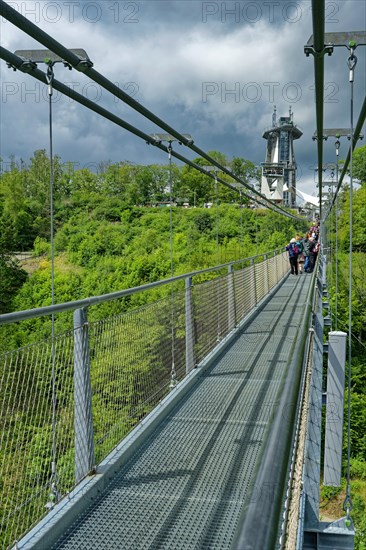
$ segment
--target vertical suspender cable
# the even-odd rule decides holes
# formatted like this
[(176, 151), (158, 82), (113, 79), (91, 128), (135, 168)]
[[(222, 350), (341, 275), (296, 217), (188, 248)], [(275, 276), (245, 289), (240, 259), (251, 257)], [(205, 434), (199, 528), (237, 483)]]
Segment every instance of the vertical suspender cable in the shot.
[[(171, 277), (175, 276), (174, 275), (173, 250), (173, 218), (172, 214), (173, 196), (172, 169), (172, 144), (170, 141), (168, 145), (169, 169), (169, 191), (170, 213), (170, 265)], [(176, 377), (175, 360), (175, 323), (174, 300), (174, 283), (171, 283), (171, 352), (172, 356), (171, 377), (170, 387), (171, 389), (175, 387), (177, 383)]]
[[(215, 191), (215, 204), (216, 216), (215, 220), (216, 236), (216, 246), (217, 266), (221, 263), (219, 260), (219, 223), (218, 200), (218, 187), (217, 170), (216, 167), (214, 171)], [(217, 341), (219, 342), (221, 339), (221, 328), (220, 317), (221, 313), (220, 300), (220, 276), (217, 280), (217, 285), (216, 289), (217, 297)]]
[[(52, 106), (53, 86), (52, 86), (54, 77), (53, 66), (52, 62), (49, 62), (46, 75), (48, 86), (49, 108), (49, 137), (50, 159), (50, 235), (51, 257), (51, 295), (52, 305), (55, 305), (55, 271), (54, 248), (54, 181), (53, 158)], [(57, 424), (56, 413), (56, 383), (55, 360), (55, 320), (54, 313), (52, 313), (51, 322), (52, 326), (51, 331), (51, 354), (52, 370), (51, 374), (52, 394), (52, 463), (51, 486), (51, 506), (58, 501), (57, 474), (57, 469), (56, 465), (57, 453), (56, 424)]]
[(240, 232), (239, 251), (239, 258), (242, 259), (243, 255), (243, 248), (242, 250), (243, 242), (243, 212), (242, 195), (242, 191), (240, 188), (239, 192), (240, 204)]
[(218, 184), (217, 173), (216, 168), (214, 172), (215, 190), (215, 212), (216, 216), (215, 218), (216, 238), (216, 246), (217, 264), (218, 266), (221, 262), (219, 260), (219, 242), (218, 231), (219, 223), (218, 202)]
[[(255, 255), (258, 255), (258, 238), (260, 227), (259, 221), (259, 217), (256, 212), (255, 215), (255, 227), (256, 231), (255, 232), (255, 251), (256, 249)], [(258, 207), (259, 209), (259, 204)]]
[[(329, 252), (330, 260), (332, 268), (329, 272), (330, 278), (330, 284), (333, 285), (333, 264), (335, 256), (334, 255), (334, 246), (333, 237), (334, 233), (333, 226), (333, 219), (331, 214), (328, 225), (328, 234)], [(333, 168), (331, 168), (331, 175), (330, 173), (331, 180), (328, 187), (328, 196), (327, 205), (332, 201), (333, 195), (334, 179), (335, 173)]]
[[(335, 143), (336, 153), (336, 191), (335, 214), (335, 232), (336, 236), (335, 249), (335, 331), (337, 331), (338, 321), (338, 195), (337, 191), (339, 175), (339, 154), (340, 142), (338, 138)], [(334, 196), (332, 201), (333, 203)]]
[(357, 58), (354, 53), (354, 47), (350, 43), (350, 49), (351, 53), (348, 59), (348, 66), (350, 71), (349, 76), (349, 80), (351, 85), (350, 102), (350, 120), (351, 136), (350, 159), (350, 202), (349, 213), (350, 217), (349, 226), (349, 293), (348, 346), (348, 391), (347, 414), (347, 478), (346, 497), (343, 505), (347, 515), (347, 519), (349, 519), (349, 515), (352, 508), (350, 481), (350, 463), (351, 441), (351, 428), (350, 424), (351, 406), (351, 384), (352, 362), (352, 294), (353, 286), (352, 281), (353, 265), (352, 260), (353, 238), (352, 234), (353, 228), (353, 139), (353, 111), (354, 89), (354, 70), (357, 62)]

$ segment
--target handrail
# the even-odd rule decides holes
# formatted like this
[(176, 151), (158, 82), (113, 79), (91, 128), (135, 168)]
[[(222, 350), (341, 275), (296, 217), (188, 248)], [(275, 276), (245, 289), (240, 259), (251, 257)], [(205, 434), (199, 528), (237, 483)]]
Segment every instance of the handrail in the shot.
[[(234, 538), (233, 548), (268, 549), (275, 548), (278, 541), (281, 514), (283, 510), (282, 506), (287, 480), (288, 469), (290, 460), (291, 446), (297, 424), (295, 422), (292, 430), (284, 430), (284, 411), (287, 418), (296, 417), (298, 405), (298, 393), (302, 377), (303, 355), (306, 343), (305, 338), (297, 339), (294, 345), (286, 379), (273, 423), (270, 431), (265, 449), (257, 468), (256, 486), (252, 488), (252, 494), (248, 496), (247, 502), (243, 509), (242, 518)], [(305, 329), (309, 322), (312, 306), (312, 296), (316, 275), (314, 271), (313, 279), (309, 288), (305, 309), (299, 333), (306, 333)], [(268, 499), (254, 499), (253, 493), (257, 486), (268, 491)]]
[(240, 264), (246, 261), (250, 261), (262, 256), (283, 252), (286, 248), (280, 248), (269, 252), (263, 253), (243, 259), (225, 263), (220, 265), (195, 271), (139, 286), (110, 293), (69, 302), (36, 308), (15, 312), (8, 313), (0, 315), (0, 326), (22, 320), (35, 318), (56, 313), (74, 310), (80, 308), (84, 308), (116, 299), (132, 295), (136, 293), (154, 288), (203, 274), (222, 269), (226, 267)]

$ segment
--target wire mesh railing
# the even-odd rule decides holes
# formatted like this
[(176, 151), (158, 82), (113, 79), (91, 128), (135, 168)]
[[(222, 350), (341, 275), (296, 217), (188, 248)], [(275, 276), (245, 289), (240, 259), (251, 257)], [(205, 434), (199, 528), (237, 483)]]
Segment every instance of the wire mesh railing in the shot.
[[(8, 548), (35, 524), (84, 477), (94, 471), (97, 466), (120, 442), (169, 392), (181, 380), (210, 353), (284, 276), (289, 271), (287, 255), (283, 250), (220, 266), (113, 294), (10, 315), (18, 330), (23, 320), (48, 314), (74, 310), (74, 325), (55, 336), (0, 355), (1, 381), (0, 408), (0, 468), (1, 484), (0, 519), (1, 530), (0, 547)], [(151, 287), (160, 285), (165, 291), (165, 297), (108, 318), (88, 321), (88, 313), (94, 303), (123, 299), (128, 295), (146, 292)], [(9, 322), (9, 315), (2, 315), (0, 324)]]
[[(1, 520), (1, 543), (4, 548), (41, 517), (53, 504), (51, 486), (54, 481), (51, 476), (52, 468), (52, 440), (53, 436), (51, 367), (52, 363), (52, 342), (47, 340), (5, 354), (1, 359), (1, 380), (0, 409), (1, 417), (0, 440), (1, 500), (0, 506)], [(74, 462), (73, 441), (73, 339), (72, 330), (67, 333), (57, 336), (54, 343), (57, 386), (57, 418), (56, 443), (57, 454), (60, 458), (58, 465), (59, 482), (58, 487), (60, 494), (65, 494), (73, 484), (73, 472), (68, 465)]]

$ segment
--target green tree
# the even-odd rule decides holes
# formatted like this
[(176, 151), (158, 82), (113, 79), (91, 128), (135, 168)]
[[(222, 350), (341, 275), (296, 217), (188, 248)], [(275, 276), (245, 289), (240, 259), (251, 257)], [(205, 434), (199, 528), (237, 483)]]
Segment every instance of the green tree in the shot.
[(27, 274), (20, 266), (17, 260), (12, 254), (14, 247), (13, 235), (14, 233), (12, 223), (7, 223), (2, 216), (0, 219), (0, 314), (1, 314), (11, 311), (11, 307), (12, 301), (17, 292), (23, 285), (27, 278)]
[[(353, 199), (352, 218), (353, 224), (352, 231), (353, 251), (359, 251), (366, 252), (366, 226), (365, 222), (366, 216), (366, 186), (363, 186), (353, 192)], [(339, 228), (338, 235), (340, 248), (345, 251), (349, 251), (350, 206), (350, 199), (349, 188), (346, 186), (342, 193), (339, 201), (340, 205)], [(335, 233), (333, 233), (332, 241), (334, 241)], [(334, 220), (332, 217), (333, 226), (334, 228)]]
[(364, 186), (366, 185), (366, 145), (364, 145), (354, 150), (353, 157), (353, 174), (356, 179)]

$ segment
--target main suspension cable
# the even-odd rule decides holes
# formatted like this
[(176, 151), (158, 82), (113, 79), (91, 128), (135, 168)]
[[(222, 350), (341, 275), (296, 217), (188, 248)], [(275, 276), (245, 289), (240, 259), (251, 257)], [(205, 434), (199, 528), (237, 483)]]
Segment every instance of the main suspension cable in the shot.
[[(33, 38), (41, 43), (59, 56), (63, 60), (72, 67), (85, 74), (116, 97), (169, 133), (181, 143), (188, 147), (210, 163), (245, 187), (261, 199), (264, 200), (266, 205), (274, 210), (272, 202), (265, 196), (251, 186), (194, 144), (192, 140), (187, 138), (138, 102), (102, 75), (92, 68), (93, 64), (89, 59), (82, 59), (74, 53), (69, 50), (14, 9), (2, 0), (0, 0), (0, 14), (17, 27)], [(287, 215), (289, 214), (286, 210), (276, 204), (277, 210)], [(295, 219), (299, 219), (294, 216), (290, 216)]]
[[(133, 126), (117, 116), (70, 88), (55, 79), (53, 82), (53, 88), (57, 90), (64, 95), (74, 100), (89, 109), (140, 138), (147, 143), (155, 146), (165, 152), (168, 152), (168, 148), (147, 134)], [(23, 72), (28, 74), (43, 83), (47, 84), (46, 74), (37, 68), (24, 63), (24, 60), (0, 46), (0, 58), (4, 59), (9, 65)], [(213, 175), (197, 164), (172, 150), (171, 154), (177, 159), (206, 175), (213, 178)], [(217, 178), (220, 182), (235, 191), (239, 191), (237, 188), (221, 178)], [(288, 218), (293, 216), (289, 213), (287, 213)], [(249, 198), (249, 194), (243, 193)]]
[[(72, 99), (133, 134), (142, 139), (147, 143), (155, 146), (165, 152), (168, 152), (167, 147), (157, 140), (92, 101), (58, 81), (54, 79), (53, 87), (66, 96)], [(10, 66), (30, 75), (43, 83), (47, 84), (46, 75), (34, 65), (31, 65), (23, 59), (0, 46), (0, 58), (4, 59)], [(243, 195), (251, 200), (255, 200), (258, 204), (275, 212), (295, 220), (300, 220), (289, 212), (280, 210), (278, 206), (271, 203), (263, 203), (260, 199), (253, 197), (251, 193), (247, 193), (242, 191)], [(171, 154), (178, 160), (190, 166), (203, 174), (208, 176), (214, 180), (214, 175), (206, 170), (201, 166), (172, 150)], [(238, 193), (238, 187), (217, 176), (219, 182)], [(251, 192), (254, 190), (250, 188)]]

